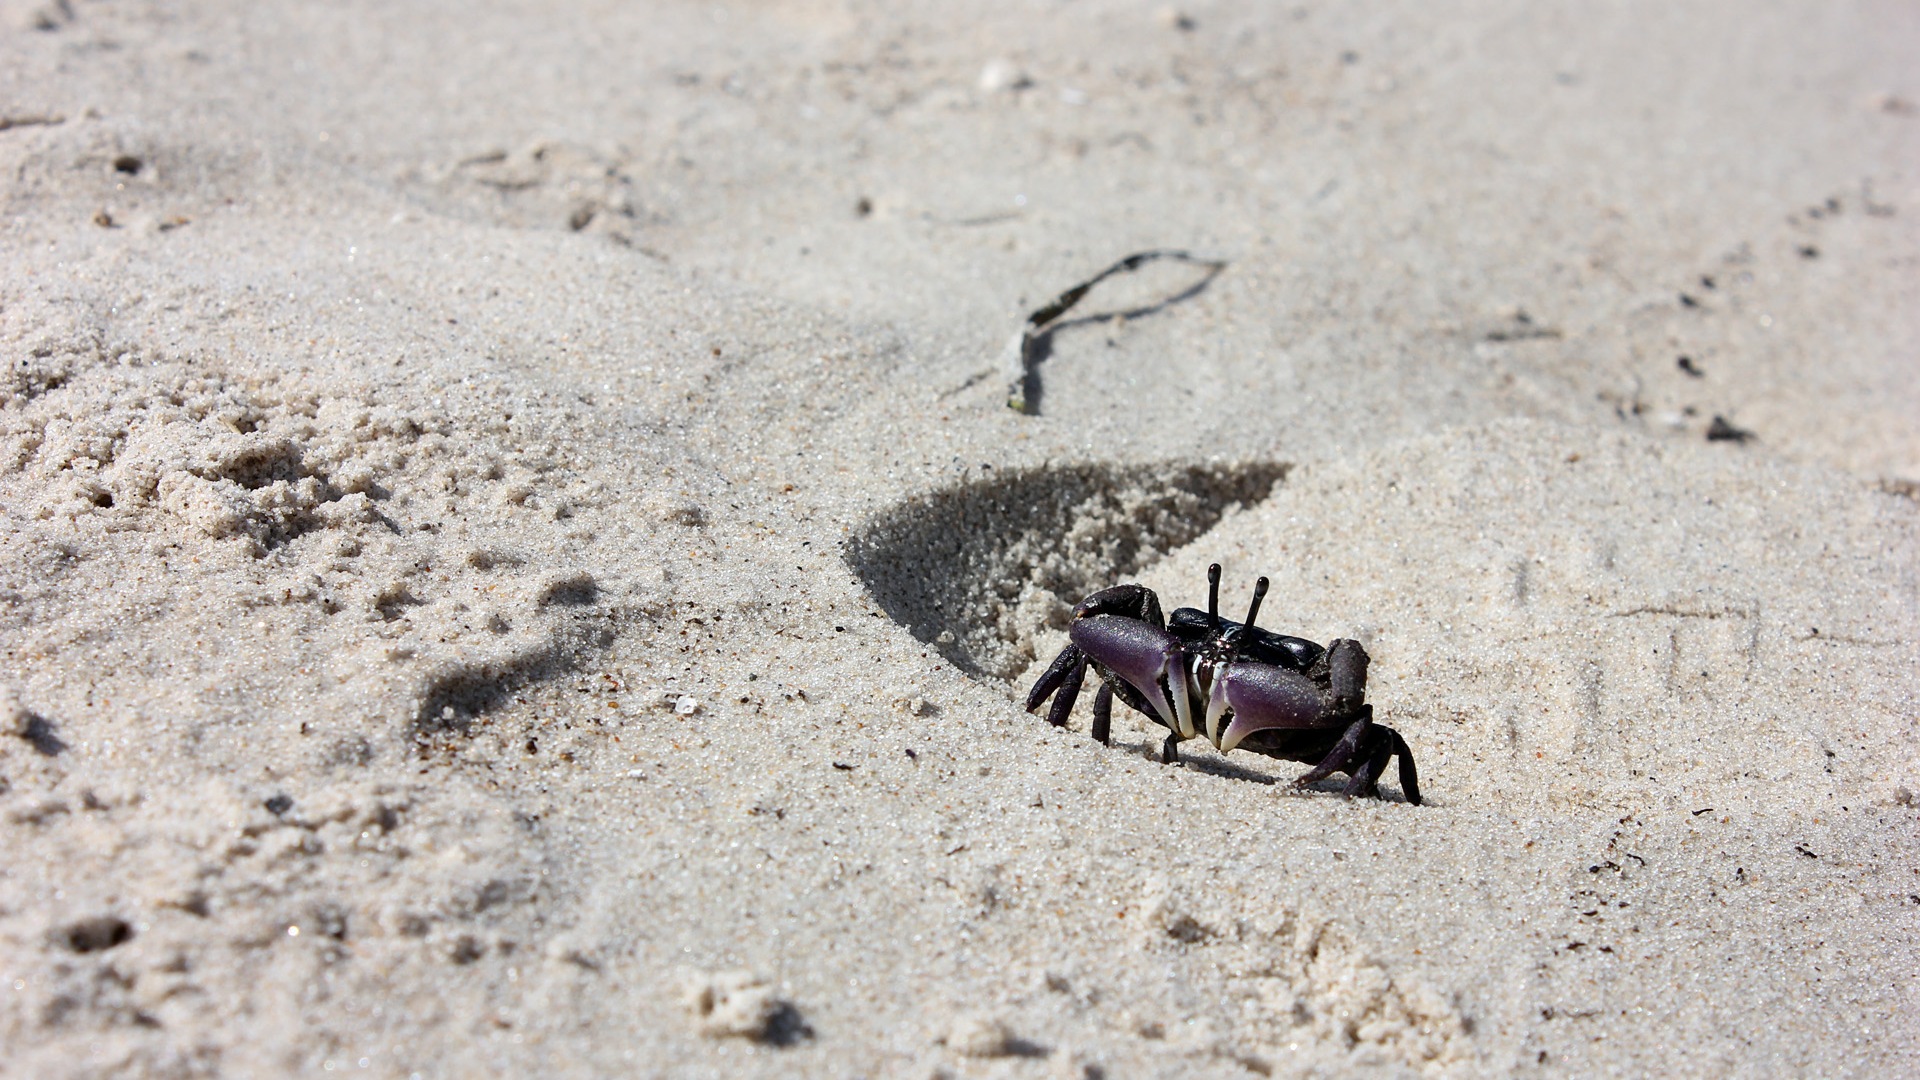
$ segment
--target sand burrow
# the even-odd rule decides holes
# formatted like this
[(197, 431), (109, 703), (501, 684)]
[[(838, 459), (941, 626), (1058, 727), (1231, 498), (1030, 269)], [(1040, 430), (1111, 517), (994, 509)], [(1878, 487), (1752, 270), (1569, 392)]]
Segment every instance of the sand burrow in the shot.
[(1264, 500), (1290, 467), (1277, 461), (1227, 464), (1164, 463), (1136, 466), (1081, 464), (998, 473), (909, 500), (877, 515), (847, 547), (847, 560), (886, 613), (972, 676), (1011, 679), (1032, 663), (1036, 634), (1065, 625), (1073, 604), (1086, 594), (1136, 572), (1209, 531), (1229, 510)]

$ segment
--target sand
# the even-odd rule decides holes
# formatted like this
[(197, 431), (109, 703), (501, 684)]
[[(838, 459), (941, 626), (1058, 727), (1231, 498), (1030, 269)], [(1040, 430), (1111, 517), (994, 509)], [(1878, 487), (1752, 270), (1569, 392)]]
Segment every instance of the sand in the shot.
[[(1053, 5), (209, 5), (58, 1), (0, 4), (0, 1076), (710, 1076), (1901, 1075), (1920, 1062), (1920, 331), (1920, 19), (1907, 4), (1348, 7)], [(1269, 575), (1262, 625), (1319, 640), (1359, 638), (1373, 657), (1367, 697), (1416, 754), (1426, 804), (1340, 798), (1341, 777), (1296, 791), (1297, 764), (1185, 744), (1183, 768), (1159, 763), (1159, 729), (1123, 709), (1108, 747), (1089, 739), (1087, 703), (1059, 730), (1019, 707), (1086, 591), (1137, 579), (1173, 606), (1200, 603), (1217, 560), (1230, 610)], [(1043, 335), (1015, 412), (1003, 350), (1028, 313), (1125, 254), (1179, 248), (1224, 268), (1161, 260), (1106, 282)]]

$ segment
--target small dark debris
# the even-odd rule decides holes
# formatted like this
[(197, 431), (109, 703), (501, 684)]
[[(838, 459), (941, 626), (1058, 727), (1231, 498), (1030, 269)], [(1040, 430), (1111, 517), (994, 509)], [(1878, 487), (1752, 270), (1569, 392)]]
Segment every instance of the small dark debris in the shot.
[(845, 771), (850, 771), (856, 768), (856, 765), (836, 761), (831, 763), (834, 769)]
[[(589, 574), (581, 573), (558, 580), (548, 585), (539, 596), (539, 602), (543, 605), (550, 604), (562, 606), (589, 606), (595, 603), (599, 595), (599, 586)], [(405, 600), (413, 600), (409, 595)]]
[(857, 217), (869, 217), (873, 211), (873, 204), (870, 198), (863, 196), (856, 201), (855, 208), (855, 213)]
[(1559, 329), (1537, 323), (1531, 315), (1523, 310), (1515, 313), (1509, 322), (1488, 330), (1484, 335), (1484, 340), (1494, 343), (1515, 342), (1560, 338), (1562, 334)]
[(917, 754), (915, 750), (911, 748), (906, 748), (904, 752), (907, 757), (911, 760), (917, 760)]
[(1820, 253), (1819, 249), (1813, 245), (1801, 245), (1796, 249), (1798, 254), (1801, 258), (1811, 260), (1819, 257)]
[(1752, 431), (1735, 426), (1717, 413), (1712, 419), (1706, 433), (1706, 440), (1711, 441), (1729, 441), (1744, 443), (1756, 437)]
[(118, 226), (111, 214), (106, 209), (102, 209), (95, 212), (91, 220), (97, 226), (104, 228), (114, 228)]
[(1795, 845), (1794, 850), (1798, 853), (1808, 858), (1819, 859), (1818, 855), (1802, 845)]
[(289, 796), (283, 793), (279, 793), (267, 798), (263, 804), (268, 811), (276, 816), (284, 815), (294, 804), (294, 800)]
[(1716, 808), (1709, 807), (1696, 810), (1691, 812), (1691, 815), (1697, 817), (1703, 814), (1712, 812)]
[(481, 958), (485, 952), (485, 946), (471, 935), (462, 935), (453, 944), (449, 952), (449, 960), (458, 965), (469, 964)]
[(1716, 281), (1711, 275), (1702, 275), (1699, 279), (1700, 284), (1704, 289), (1711, 290), (1716, 289)]
[(125, 920), (112, 916), (97, 916), (70, 923), (60, 929), (57, 934), (58, 940), (73, 952), (83, 954), (110, 949), (126, 942), (134, 936), (133, 928)]
[(128, 175), (137, 175), (142, 169), (144, 164), (141, 158), (133, 155), (120, 155), (115, 158), (112, 164), (115, 171)]
[(767, 1020), (759, 1041), (772, 1047), (789, 1047), (814, 1037), (815, 1033), (796, 1006), (789, 1002), (782, 1001), (777, 1003)]
[(20, 734), (38, 753), (50, 757), (57, 756), (68, 748), (66, 743), (55, 734), (52, 724), (44, 718), (36, 714), (29, 714), (26, 724)]
[(1696, 378), (1704, 377), (1704, 371), (1698, 367), (1690, 355), (1680, 355), (1676, 361), (1676, 367), (1687, 375)]
[(1341, 63), (1348, 65), (1357, 64), (1360, 59), (1360, 55), (1356, 51), (1348, 50), (1342, 52), (1340, 56)]
[(1698, 308), (1701, 306), (1698, 300), (1686, 293), (1680, 293), (1678, 296), (1679, 303), (1684, 307), (1689, 308)]
[(589, 206), (582, 206), (573, 210), (569, 216), (568, 221), (569, 228), (576, 232), (583, 230), (591, 223), (595, 215), (595, 210)]
[(846, 632), (846, 627), (843, 625), (836, 625), (834, 628), (836, 633), (842, 633)]
[(533, 737), (526, 740), (525, 749), (526, 753), (530, 755), (534, 755), (538, 753), (537, 741)]
[(345, 940), (348, 935), (348, 917), (345, 909), (330, 904), (319, 907), (314, 913), (313, 921), (316, 931), (325, 936), (337, 941)]

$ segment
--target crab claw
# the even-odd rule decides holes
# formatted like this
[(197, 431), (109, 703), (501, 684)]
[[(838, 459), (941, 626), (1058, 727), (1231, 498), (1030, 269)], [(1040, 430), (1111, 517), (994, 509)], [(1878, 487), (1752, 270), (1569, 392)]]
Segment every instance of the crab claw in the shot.
[(1223, 663), (1214, 666), (1211, 670), (1206, 685), (1207, 708), (1204, 717), (1204, 730), (1209, 741), (1218, 749), (1221, 745), (1220, 721), (1228, 706), (1224, 685), (1228, 665)]
[(1285, 669), (1257, 663), (1236, 663), (1229, 666), (1223, 678), (1215, 682), (1209, 709), (1210, 727), (1216, 723), (1214, 703), (1223, 701), (1233, 712), (1233, 719), (1216, 744), (1222, 752), (1230, 751), (1253, 732), (1270, 729), (1298, 729), (1315, 727), (1326, 711), (1320, 691), (1309, 678)]
[(1076, 619), (1068, 632), (1074, 645), (1099, 664), (1128, 682), (1153, 708), (1165, 725), (1184, 739), (1196, 735), (1181, 643), (1170, 633), (1142, 620), (1117, 615), (1097, 614)]

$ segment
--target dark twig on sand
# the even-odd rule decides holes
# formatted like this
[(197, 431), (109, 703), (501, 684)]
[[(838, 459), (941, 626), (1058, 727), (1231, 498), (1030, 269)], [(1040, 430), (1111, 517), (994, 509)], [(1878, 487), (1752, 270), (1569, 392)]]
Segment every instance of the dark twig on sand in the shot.
[(1029, 415), (1037, 415), (1040, 392), (1037, 366), (1049, 354), (1051, 334), (1064, 324), (1057, 322), (1101, 282), (1114, 275), (1131, 272), (1153, 260), (1172, 260), (1204, 268), (1205, 276), (1179, 292), (1155, 303), (1118, 314), (1131, 318), (1153, 313), (1201, 292), (1227, 265), (1226, 261), (1201, 258), (1182, 250), (1156, 249), (1128, 255), (1095, 275), (1067, 289), (1050, 302), (1030, 314), (1006, 350), (1004, 362), (1009, 376), (1008, 404), (1013, 410)]

